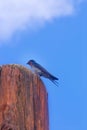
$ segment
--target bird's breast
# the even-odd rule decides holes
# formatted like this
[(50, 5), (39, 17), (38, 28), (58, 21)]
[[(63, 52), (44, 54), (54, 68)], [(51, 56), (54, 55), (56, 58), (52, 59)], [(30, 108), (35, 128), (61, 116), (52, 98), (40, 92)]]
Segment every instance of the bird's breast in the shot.
[(41, 73), (41, 70), (33, 66), (32, 67), (33, 71), (37, 74)]

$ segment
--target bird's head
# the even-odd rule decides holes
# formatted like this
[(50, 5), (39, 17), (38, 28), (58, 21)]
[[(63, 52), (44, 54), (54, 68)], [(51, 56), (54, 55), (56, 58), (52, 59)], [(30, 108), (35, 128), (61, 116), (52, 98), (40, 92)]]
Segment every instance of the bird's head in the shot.
[(30, 60), (26, 63), (31, 66), (36, 62), (34, 60)]

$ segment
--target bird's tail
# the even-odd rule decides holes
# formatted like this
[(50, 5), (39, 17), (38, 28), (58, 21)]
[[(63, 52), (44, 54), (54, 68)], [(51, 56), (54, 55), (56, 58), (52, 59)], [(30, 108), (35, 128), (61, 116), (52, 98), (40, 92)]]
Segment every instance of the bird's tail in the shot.
[(57, 81), (50, 79), (58, 88), (59, 86), (59, 85)]
[(60, 80), (58, 78), (50, 74), (49, 77), (51, 80)]

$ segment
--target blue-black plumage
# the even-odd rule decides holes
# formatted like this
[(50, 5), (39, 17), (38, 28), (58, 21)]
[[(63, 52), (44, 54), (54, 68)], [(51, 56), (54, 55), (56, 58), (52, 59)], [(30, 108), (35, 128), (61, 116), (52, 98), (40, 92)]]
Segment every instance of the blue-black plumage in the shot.
[(33, 70), (37, 75), (42, 76), (49, 79), (50, 80), (55, 84), (57, 85), (56, 82), (57, 84), (56, 80), (58, 80), (58, 78), (54, 76), (50, 73), (43, 67), (35, 61), (34, 60), (30, 60), (26, 63), (31, 66)]

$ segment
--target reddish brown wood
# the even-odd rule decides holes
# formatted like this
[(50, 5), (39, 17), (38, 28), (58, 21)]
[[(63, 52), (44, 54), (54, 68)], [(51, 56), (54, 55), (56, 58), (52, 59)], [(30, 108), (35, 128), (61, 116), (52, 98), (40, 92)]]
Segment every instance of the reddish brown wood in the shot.
[(39, 78), (39, 77), (34, 74), (28, 69), (22, 66), (18, 65), (5, 65), (1, 67), (0, 68), (0, 130), (49, 130), (48, 115), (48, 105), (47, 101), (48, 101), (47, 97), (47, 93), (45, 87), (43, 83)]

